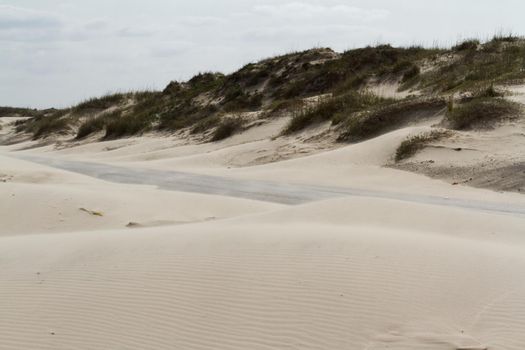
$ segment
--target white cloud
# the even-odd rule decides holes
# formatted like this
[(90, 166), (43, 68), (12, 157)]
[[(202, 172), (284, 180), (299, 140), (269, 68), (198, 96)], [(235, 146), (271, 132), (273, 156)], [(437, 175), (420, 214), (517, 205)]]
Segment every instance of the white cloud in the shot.
[(31, 28), (40, 29), (57, 28), (62, 26), (61, 20), (55, 15), (45, 12), (27, 9), (6, 5), (0, 5), (0, 30), (9, 30), (23, 28)]
[(458, 35), (466, 36), (491, 34), (497, 28), (508, 28), (525, 35), (525, 24), (521, 15), (525, 9), (524, 2), (519, 0), (502, 0), (497, 5), (477, 0), (444, 0), (437, 2), (414, 0), (153, 0), (144, 1), (110, 0), (68, 1), (64, 0), (0, 0), (0, 104), (46, 106), (63, 106), (93, 95), (112, 90), (151, 87), (161, 88), (172, 79), (187, 79), (199, 71), (214, 70), (230, 72), (251, 61), (292, 50), (301, 50), (317, 46), (329, 46), (339, 51), (378, 42), (389, 42), (395, 45), (422, 43), (432, 44), (435, 39), (447, 43), (454, 42)]
[(357, 21), (364, 22), (386, 18), (389, 14), (388, 10), (378, 9), (368, 9), (340, 4), (330, 5), (312, 4), (300, 2), (292, 2), (290, 3), (256, 5), (254, 9), (256, 13), (272, 16), (272, 17), (287, 20), (308, 20), (323, 21), (327, 19), (334, 19), (348, 21)]

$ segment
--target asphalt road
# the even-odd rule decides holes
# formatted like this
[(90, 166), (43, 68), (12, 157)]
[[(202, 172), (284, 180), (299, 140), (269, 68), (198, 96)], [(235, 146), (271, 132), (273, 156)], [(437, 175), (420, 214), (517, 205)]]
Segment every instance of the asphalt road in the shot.
[(100, 163), (74, 161), (28, 155), (14, 154), (9, 155), (21, 159), (117, 183), (152, 185), (167, 190), (226, 196), (293, 205), (333, 198), (348, 197), (361, 197), (389, 199), (415, 203), (428, 204), (469, 209), (480, 211), (511, 214), (512, 215), (525, 216), (525, 205), (521, 206), (509, 203), (472, 200), (426, 195), (407, 194), (401, 192), (377, 191), (352, 188), (294, 184), (267, 181), (236, 179), (231, 178), (190, 173), (186, 172), (124, 167)]

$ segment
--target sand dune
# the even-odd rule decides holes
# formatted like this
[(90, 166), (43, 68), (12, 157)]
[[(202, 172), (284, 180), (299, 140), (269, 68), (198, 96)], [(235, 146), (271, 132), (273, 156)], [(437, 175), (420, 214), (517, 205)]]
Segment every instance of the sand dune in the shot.
[[(169, 228), (53, 235), (3, 237), (0, 250), (4, 265), (0, 273), (0, 303), (4, 316), (0, 320), (1, 348), (65, 349), (70, 348), (95, 349), (101, 348), (156, 349), (190, 348), (195, 349), (263, 349), (290, 348), (313, 349), (323, 348), (398, 349), (520, 349), (524, 344), (525, 315), (522, 295), (525, 291), (525, 279), (520, 271), (525, 268), (524, 239), (520, 236), (523, 219), (510, 224), (507, 217), (468, 213), (457, 212), (445, 234), (408, 229), (395, 218), (409, 222), (413, 214), (403, 205), (391, 205), (392, 216), (372, 227), (360, 221), (354, 225), (330, 224), (332, 217), (323, 215), (309, 223), (298, 223), (287, 215), (267, 216), (262, 223), (225, 222), (221, 225), (202, 224)], [(467, 228), (476, 219), (494, 224), (462, 234), (451, 226)], [(427, 214), (439, 216), (449, 214), (437, 208), (429, 208)], [(357, 203), (365, 211), (374, 209), (379, 203)], [(344, 201), (318, 205), (336, 207), (345, 206)], [(311, 205), (302, 215), (307, 218), (317, 205)], [(441, 231), (444, 227), (429, 226), (430, 230)], [(297, 207), (295, 217), (304, 209)], [(428, 224), (439, 220), (431, 217)]]
[(66, 232), (131, 227), (172, 225), (220, 219), (264, 211), (279, 207), (280, 205), (247, 200), (158, 190), (150, 186), (132, 186), (109, 183), (84, 176), (0, 155), (1, 168), (0, 173), (0, 181), (3, 177), (7, 182), (0, 182), (0, 210), (2, 217), (0, 228), (0, 236), (21, 234), (55, 232)]
[[(525, 241), (523, 216), (378, 198), (345, 197), (292, 206), (226, 197), (161, 190), (148, 186), (111, 183), (6, 156), (0, 156), (0, 199), (0, 349), (345, 349), (447, 349), (454, 350), (503, 349), (522, 350), (525, 346)], [(228, 143), (203, 145), (183, 145), (175, 138), (146, 137), (91, 144), (60, 150), (50, 146), (11, 153), (44, 156), (58, 159), (102, 162), (127, 167), (177, 170), (242, 179), (255, 179), (282, 183), (338, 186), (499, 203), (516, 207), (525, 205), (525, 199), (519, 195), (458, 186), (382, 166), (391, 159), (395, 148), (406, 136), (428, 130), (429, 123), (407, 127), (362, 143), (320, 153), (322, 147), (308, 151), (305, 157), (269, 164), (257, 164), (257, 148), (267, 149), (266, 156), (280, 154), (279, 142), (253, 136)], [(2, 148), (6, 152), (23, 147), (19, 145)]]

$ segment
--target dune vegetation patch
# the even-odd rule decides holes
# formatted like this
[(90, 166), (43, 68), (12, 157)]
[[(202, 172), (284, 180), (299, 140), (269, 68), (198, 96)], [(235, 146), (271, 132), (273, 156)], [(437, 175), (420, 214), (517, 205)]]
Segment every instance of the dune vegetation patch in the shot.
[(24, 131), (32, 134), (33, 141), (34, 140), (42, 138), (55, 134), (65, 134), (71, 130), (71, 118), (68, 114), (70, 110), (59, 110), (50, 114), (45, 114), (29, 119), (19, 121), (15, 123), (17, 132)]
[(498, 97), (478, 97), (466, 102), (458, 105), (454, 105), (446, 114), (445, 125), (452, 129), (457, 130), (479, 129), (492, 128), (496, 123), (506, 119), (513, 119), (520, 115), (521, 108), (517, 103)]
[(345, 120), (341, 126), (341, 131), (338, 140), (342, 142), (359, 142), (379, 135), (395, 129), (411, 121), (421, 120), (433, 116), (446, 108), (446, 100), (442, 98), (411, 98), (401, 101), (379, 106), (370, 110), (357, 114), (352, 117)]
[(75, 113), (91, 113), (108, 109), (117, 105), (123, 102), (128, 98), (132, 96), (132, 93), (127, 94), (121, 93), (116, 93), (114, 94), (108, 94), (101, 97), (91, 98), (84, 101), (73, 107), (72, 110)]
[[(316, 48), (269, 58), (246, 65), (234, 73), (202, 72), (185, 82), (171, 81), (163, 91), (145, 91), (111, 94), (86, 100), (71, 108), (40, 111), (22, 108), (0, 107), (0, 115), (26, 116), (31, 118), (16, 125), (16, 132), (29, 134), (35, 139), (72, 132), (79, 140), (97, 132), (105, 131), (105, 139), (133, 136), (151, 131), (164, 132), (175, 132), (186, 129), (192, 134), (213, 132), (228, 135), (233, 126), (223, 116), (258, 111), (259, 118), (292, 117), (282, 134), (291, 135), (323, 122), (331, 122), (341, 141), (357, 142), (403, 125), (404, 120), (412, 118), (414, 110), (429, 108), (428, 101), (445, 99), (449, 96), (471, 92), (491, 84), (525, 81), (525, 39), (510, 35), (498, 35), (486, 42), (470, 38), (450, 48), (426, 48), (421, 46), (395, 47), (388, 45), (368, 46), (339, 53), (327, 48)], [(463, 99), (458, 106), (450, 105), (450, 124), (455, 128), (468, 127), (467, 115), (481, 103), (488, 108), (486, 120), (497, 119), (497, 115), (508, 113), (511, 107), (503, 101), (473, 101), (482, 98), (496, 98), (501, 93), (492, 88)], [(363, 92), (363, 88), (372, 82), (399, 86), (398, 92), (406, 91), (425, 98), (427, 103), (413, 98), (399, 102)], [(406, 112), (410, 115), (406, 118), (402, 115)]]
[(434, 130), (429, 132), (409, 137), (409, 138), (403, 141), (397, 149), (395, 155), (395, 161), (398, 162), (413, 156), (419, 151), (423, 149), (431, 142), (437, 141), (444, 138), (451, 136), (452, 132), (448, 130)]
[(121, 117), (121, 112), (119, 111), (103, 114), (99, 116), (90, 118), (81, 125), (78, 130), (76, 138), (78, 139), (82, 139), (94, 133), (99, 132), (105, 130), (107, 125), (111, 122)]
[(243, 118), (239, 117), (233, 117), (229, 118), (225, 118), (220, 121), (212, 136), (212, 141), (219, 141), (227, 138), (231, 136), (241, 130), (244, 124)]
[(288, 135), (302, 130), (314, 124), (326, 121), (331, 121), (336, 125), (353, 113), (381, 103), (385, 103), (389, 100), (377, 96), (367, 92), (351, 92), (344, 95), (334, 97), (324, 98), (312, 105), (300, 108), (294, 111), (292, 119), (283, 131), (283, 134)]

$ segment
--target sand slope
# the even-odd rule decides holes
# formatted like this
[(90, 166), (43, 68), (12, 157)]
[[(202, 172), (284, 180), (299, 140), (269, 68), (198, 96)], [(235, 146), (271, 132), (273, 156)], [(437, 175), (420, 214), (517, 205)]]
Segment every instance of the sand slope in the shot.
[[(347, 197), (291, 207), (224, 197), (161, 191), (150, 187), (109, 183), (0, 155), (0, 199), (0, 349), (112, 349), (343, 349), (454, 350), (501, 349), (522, 350), (525, 346), (525, 217), (376, 198)], [(458, 186), (393, 169), (382, 168), (404, 137), (427, 129), (429, 125), (415, 125), (366, 142), (298, 159), (242, 168), (230, 168), (241, 154), (246, 156), (238, 162), (246, 164), (257, 158), (257, 148), (264, 147), (263, 157), (279, 154), (278, 145), (268, 138), (240, 139), (221, 144), (184, 146), (171, 139), (130, 139), (87, 145), (57, 151), (50, 146), (23, 152), (53, 157), (114, 163), (122, 166), (169, 169), (240, 178), (361, 188), (521, 205), (525, 204), (524, 196)], [(154, 227), (124, 228), (130, 220)], [(78, 210), (82, 207), (105, 214), (101, 218)]]
[(153, 187), (109, 183), (84, 176), (0, 155), (0, 199), (0, 211), (1, 215), (0, 236), (34, 233), (83, 231), (115, 228), (170, 225), (222, 219), (234, 216), (250, 214), (270, 210), (281, 206), (274, 204), (223, 197), (158, 190)]
[[(285, 219), (291, 216), (270, 214), (260, 223), (229, 222), (128, 231), (9, 237), (1, 238), (0, 307), (3, 316), (0, 320), (1, 349), (46, 349), (179, 349), (386, 349), (521, 349), (525, 344), (525, 306), (523, 298), (525, 291), (525, 240), (520, 234), (524, 219), (465, 212), (452, 217), (446, 234), (407, 229), (402, 223), (411, 221), (410, 207), (392, 202), (392, 219), (384, 217), (376, 225), (333, 223), (331, 215), (320, 215), (306, 223), (297, 223), (297, 216), (309, 217), (316, 204), (295, 208), (294, 220)], [(426, 211), (429, 225), (448, 212), (430, 206)], [(491, 226), (466, 230), (475, 219), (492, 222)], [(359, 203), (363, 211), (387, 204), (381, 202)], [(319, 206), (343, 207), (352, 202), (334, 201)], [(439, 231), (442, 227), (429, 226), (430, 230)]]

